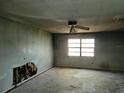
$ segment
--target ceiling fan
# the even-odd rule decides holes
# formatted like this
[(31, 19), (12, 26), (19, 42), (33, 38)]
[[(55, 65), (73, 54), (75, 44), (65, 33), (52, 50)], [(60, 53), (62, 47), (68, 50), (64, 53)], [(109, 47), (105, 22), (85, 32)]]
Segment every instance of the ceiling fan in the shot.
[(77, 21), (75, 20), (70, 20), (69, 19), (68, 24), (70, 27), (70, 33), (76, 33), (77, 32), (76, 29), (89, 30), (91, 28), (88, 27), (77, 25)]

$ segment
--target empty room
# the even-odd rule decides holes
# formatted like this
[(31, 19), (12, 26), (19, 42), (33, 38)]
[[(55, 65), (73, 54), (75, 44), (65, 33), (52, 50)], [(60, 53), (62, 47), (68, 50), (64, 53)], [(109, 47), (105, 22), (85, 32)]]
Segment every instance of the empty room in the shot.
[(124, 0), (0, 0), (0, 93), (124, 93)]

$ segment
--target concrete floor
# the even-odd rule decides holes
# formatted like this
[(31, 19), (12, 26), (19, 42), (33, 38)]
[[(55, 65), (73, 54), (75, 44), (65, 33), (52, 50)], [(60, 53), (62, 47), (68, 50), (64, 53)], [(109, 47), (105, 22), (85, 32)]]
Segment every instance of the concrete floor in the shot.
[(116, 73), (101, 71), (92, 70), (80, 69), (62, 68), (52, 68), (52, 69), (31, 80), (27, 82), (19, 87), (9, 92), (10, 93), (124, 93), (124, 74), (120, 73)]

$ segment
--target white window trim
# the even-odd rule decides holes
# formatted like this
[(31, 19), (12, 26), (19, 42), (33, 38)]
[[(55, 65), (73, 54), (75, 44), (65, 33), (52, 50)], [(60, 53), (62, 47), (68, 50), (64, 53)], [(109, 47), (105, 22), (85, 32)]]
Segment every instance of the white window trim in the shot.
[[(85, 57), (94, 57), (95, 55), (95, 51), (94, 53), (95, 49), (95, 39), (93, 38), (75, 38), (78, 39), (81, 41), (77, 43), (76, 42), (76, 41), (72, 43), (69, 43), (69, 40), (74, 39), (74, 38), (69, 38), (68, 41), (68, 56), (72, 57), (70, 56), (72, 56), (75, 57), (73, 56), (78, 57), (76, 56)], [(74, 55), (73, 52), (76, 54), (76, 51), (75, 53), (73, 50), (72, 55), (69, 55), (69, 53), (71, 53), (69, 50), (69, 48), (75, 48), (79, 49), (79, 55), (77, 52), (78, 55)], [(78, 47), (73, 47), (75, 46), (69, 47), (69, 44), (72, 44), (77, 45), (75, 44), (80, 44), (80, 46)], [(82, 40), (84, 40), (84, 43), (82, 43)], [(82, 49), (84, 49), (84, 52), (82, 52)], [(84, 45), (84, 47), (81, 46)], [(91, 42), (91, 40), (92, 40), (92, 41)], [(89, 42), (88, 43), (88, 41), (89, 41)], [(86, 43), (85, 44), (85, 42), (86, 42)], [(85, 49), (86, 49), (86, 50), (85, 51)], [(88, 51), (88, 49), (89, 49), (89, 50)], [(83, 55), (82, 56), (82, 54), (83, 54)]]

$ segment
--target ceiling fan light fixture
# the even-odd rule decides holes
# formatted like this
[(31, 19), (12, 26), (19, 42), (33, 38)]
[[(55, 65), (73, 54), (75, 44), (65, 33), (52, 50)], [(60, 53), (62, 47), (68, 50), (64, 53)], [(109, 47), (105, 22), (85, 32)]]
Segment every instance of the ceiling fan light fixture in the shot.
[(70, 33), (76, 33), (77, 32), (76, 29), (89, 30), (91, 28), (88, 27), (77, 25), (77, 21), (75, 20), (70, 20), (69, 19), (68, 24), (70, 27)]
[(71, 21), (68, 21), (68, 25), (77, 25), (77, 21), (73, 20), (69, 20)]

